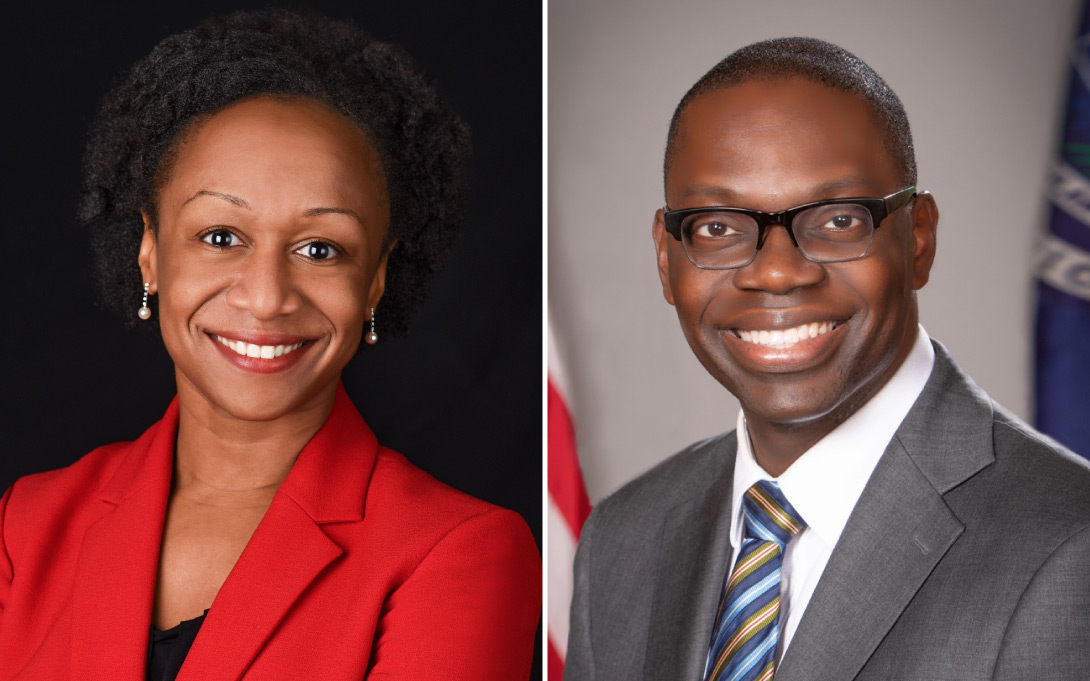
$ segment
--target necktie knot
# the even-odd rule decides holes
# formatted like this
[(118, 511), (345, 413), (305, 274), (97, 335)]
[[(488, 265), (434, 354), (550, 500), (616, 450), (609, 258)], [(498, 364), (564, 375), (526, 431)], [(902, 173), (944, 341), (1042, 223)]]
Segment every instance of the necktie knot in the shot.
[(775, 542), (783, 547), (807, 525), (783, 494), (776, 482), (762, 480), (750, 487), (744, 495), (743, 510), (745, 525), (744, 537)]

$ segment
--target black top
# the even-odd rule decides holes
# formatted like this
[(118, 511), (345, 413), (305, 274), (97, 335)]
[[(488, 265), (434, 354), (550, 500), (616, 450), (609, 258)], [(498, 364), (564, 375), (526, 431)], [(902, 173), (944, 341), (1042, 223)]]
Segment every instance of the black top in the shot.
[(208, 612), (206, 609), (202, 615), (194, 619), (182, 622), (170, 629), (162, 631), (152, 625), (149, 640), (146, 681), (174, 681)]

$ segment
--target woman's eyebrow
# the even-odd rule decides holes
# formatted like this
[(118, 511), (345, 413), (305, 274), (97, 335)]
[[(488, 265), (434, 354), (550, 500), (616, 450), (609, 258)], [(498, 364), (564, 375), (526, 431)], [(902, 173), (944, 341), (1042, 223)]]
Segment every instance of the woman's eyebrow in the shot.
[(304, 217), (310, 217), (328, 214), (342, 214), (351, 216), (362, 225), (363, 221), (355, 211), (346, 208), (330, 207), (317, 207), (306, 210), (303, 214)]
[(250, 210), (251, 208), (247, 202), (240, 198), (232, 195), (208, 190), (200, 190), (182, 204), (184, 206), (195, 199), (201, 196), (209, 196), (221, 199), (230, 203), (236, 206)]

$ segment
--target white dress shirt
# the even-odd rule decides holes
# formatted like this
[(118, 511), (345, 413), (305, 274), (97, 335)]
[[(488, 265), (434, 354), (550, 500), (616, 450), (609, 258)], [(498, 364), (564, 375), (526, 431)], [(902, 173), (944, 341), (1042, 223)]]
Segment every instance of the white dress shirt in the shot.
[(793, 636), (831, 554), (863, 490), (885, 449), (927, 382), (934, 363), (934, 350), (926, 333), (921, 325), (916, 341), (903, 364), (882, 389), (860, 409), (809, 449), (777, 479), (764, 471), (755, 460), (743, 412), (739, 413), (737, 427), (738, 443), (732, 491), (731, 565), (737, 557), (743, 538), (742, 501), (746, 490), (760, 480), (776, 480), (784, 495), (806, 523), (806, 527), (790, 541), (785, 549), (781, 588), (780, 637), (776, 660), (781, 659)]

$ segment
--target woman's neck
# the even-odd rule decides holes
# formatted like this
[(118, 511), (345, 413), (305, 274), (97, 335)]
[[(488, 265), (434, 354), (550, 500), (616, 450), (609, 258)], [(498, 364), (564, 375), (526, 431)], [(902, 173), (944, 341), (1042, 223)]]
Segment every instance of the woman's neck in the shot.
[(243, 496), (272, 494), (288, 474), (302, 449), (324, 423), (332, 409), (337, 387), (301, 408), (271, 420), (253, 421), (237, 418), (212, 404), (179, 383), (179, 426), (176, 444), (173, 489)]

